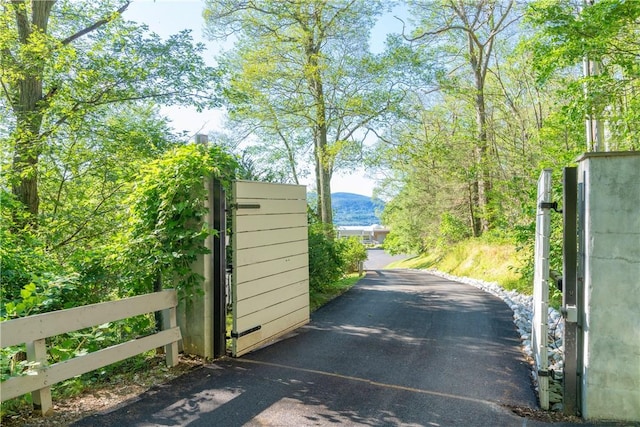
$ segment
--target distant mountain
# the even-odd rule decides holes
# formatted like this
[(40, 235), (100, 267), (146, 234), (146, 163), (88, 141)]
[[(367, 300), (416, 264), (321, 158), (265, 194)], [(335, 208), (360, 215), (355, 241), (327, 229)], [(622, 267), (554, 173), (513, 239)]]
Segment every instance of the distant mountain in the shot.
[[(337, 226), (367, 226), (381, 223), (379, 215), (382, 211), (385, 203), (378, 199), (372, 199), (371, 197), (350, 193), (341, 193), (332, 193), (332, 204), (334, 215), (334, 224)], [(316, 194), (312, 193), (308, 195), (309, 203), (315, 204)]]

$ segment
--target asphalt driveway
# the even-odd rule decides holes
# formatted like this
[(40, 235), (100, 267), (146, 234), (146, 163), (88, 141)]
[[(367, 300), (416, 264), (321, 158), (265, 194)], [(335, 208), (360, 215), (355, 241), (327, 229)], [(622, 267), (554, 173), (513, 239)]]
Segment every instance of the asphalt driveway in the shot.
[(417, 271), (397, 270), (370, 270), (365, 278), (351, 290), (313, 314), (311, 323), (281, 341), (237, 359), (224, 359), (198, 369), (160, 387), (150, 390), (135, 401), (112, 412), (93, 416), (80, 421), (75, 426), (309, 426), (313, 425), (422, 426), (535, 426), (543, 423), (517, 416), (507, 408), (514, 406), (535, 408), (536, 402), (529, 375), (529, 367), (521, 351), (510, 309), (499, 299), (476, 288)]

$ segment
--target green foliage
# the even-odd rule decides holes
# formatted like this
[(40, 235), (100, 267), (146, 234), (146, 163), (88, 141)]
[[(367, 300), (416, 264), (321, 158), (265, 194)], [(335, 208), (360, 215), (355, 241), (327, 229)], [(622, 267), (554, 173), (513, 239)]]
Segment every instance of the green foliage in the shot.
[[(194, 277), (189, 267), (199, 253), (205, 252), (203, 238), (214, 231), (206, 227), (202, 220), (205, 214), (205, 178), (214, 176), (228, 183), (234, 172), (235, 160), (217, 147), (187, 145), (170, 150), (156, 160), (147, 162), (135, 175), (123, 174), (130, 182), (125, 185), (119, 177), (117, 183), (128, 193), (127, 199), (115, 198), (111, 201), (124, 208), (106, 218), (115, 230), (104, 230), (112, 239), (92, 239), (93, 247), (81, 248), (73, 244), (50, 249), (39, 238), (52, 236), (49, 232), (13, 221), (25, 208), (6, 192), (1, 192), (2, 236), (2, 320), (98, 302), (115, 297), (152, 291), (153, 281), (158, 273), (187, 294), (193, 291)], [(155, 330), (154, 316), (145, 315), (48, 338), (49, 363), (55, 363), (151, 333)], [(31, 365), (24, 361), (24, 347), (18, 346), (2, 349), (2, 363), (0, 374), (3, 378), (27, 374)], [(64, 387), (84, 387), (77, 379)], [(82, 381), (91, 381), (101, 374), (93, 373)]]
[[(61, 0), (53, 3), (32, 1), (4, 3), (0, 6), (0, 56), (2, 92), (0, 106), (6, 117), (0, 125), (1, 162), (0, 195), (0, 252), (1, 320), (95, 303), (148, 291), (159, 281), (176, 282), (186, 294), (194, 278), (185, 273), (185, 266), (204, 250), (201, 240), (213, 231), (200, 222), (204, 214), (204, 178), (214, 176), (227, 180), (233, 175), (234, 160), (218, 148), (180, 147), (166, 120), (159, 115), (160, 105), (183, 104), (203, 108), (218, 105), (217, 86), (219, 74), (201, 60), (204, 46), (194, 44), (188, 30), (164, 39), (139, 24), (125, 21), (116, 10), (129, 4), (120, 0), (106, 0), (101, 2)], [(152, 332), (156, 326), (153, 315), (145, 315), (48, 338), (49, 363), (54, 363)], [(24, 346), (2, 349), (1, 377), (25, 374), (30, 366), (24, 360)], [(109, 375), (109, 368), (70, 381), (80, 391), (82, 382)], [(40, 16), (45, 27), (37, 28), (30, 20)], [(52, 5), (51, 16), (45, 10)]]
[[(62, 182), (93, 172), (93, 154), (98, 153), (98, 164), (103, 158), (101, 148), (89, 147), (94, 143), (98, 145), (108, 139), (105, 135), (118, 127), (108, 122), (117, 108), (154, 104), (183, 104), (204, 108), (218, 105), (217, 88), (219, 73), (205, 65), (201, 55), (205, 46), (194, 44), (188, 30), (163, 39), (137, 23), (123, 20), (120, 13), (126, 9), (130, 2), (119, 0), (108, 0), (97, 2), (82, 0), (3, 2), (0, 12), (0, 65), (2, 69), (0, 105), (7, 117), (2, 143), (13, 160), (5, 175), (14, 193), (27, 207), (30, 215), (27, 220), (33, 224), (41, 220), (39, 189), (52, 181), (41, 173), (61, 174)], [(96, 216), (109, 206), (99, 205), (100, 197), (106, 197), (114, 187), (99, 188), (91, 196)], [(71, 161), (59, 148), (80, 148), (84, 163), (77, 161), (77, 153)], [(52, 195), (55, 201), (59, 190), (55, 186)], [(54, 163), (48, 163), (47, 156), (51, 156)], [(123, 163), (115, 168), (116, 175)], [(82, 218), (72, 218), (82, 224)], [(65, 236), (58, 236), (66, 244)], [(83, 194), (81, 203), (87, 203)]]
[(340, 254), (342, 259), (345, 272), (350, 273), (359, 272), (359, 265), (367, 259), (367, 252), (366, 248), (359, 238), (352, 236), (346, 238), (341, 238), (339, 241)]
[[(555, 0), (542, 0), (529, 3), (527, 10), (526, 19), (536, 32), (527, 42), (527, 48), (533, 53), (533, 65), (540, 83), (547, 84), (555, 78), (567, 75), (562, 89), (568, 101), (564, 107), (564, 113), (578, 118), (577, 123), (581, 123), (586, 115), (607, 121), (608, 131), (607, 143), (610, 150), (637, 150), (639, 146), (637, 137), (638, 131), (640, 98), (637, 91), (640, 86), (640, 68), (638, 39), (640, 35), (638, 20), (640, 16), (640, 2), (620, 0), (601, 0), (577, 9), (574, 3)], [(586, 57), (597, 67), (589, 76), (578, 76), (578, 70)]]
[(199, 254), (208, 253), (203, 241), (207, 236), (218, 231), (210, 228), (204, 221), (207, 210), (205, 203), (206, 196), (205, 179), (215, 177), (224, 180), (231, 179), (235, 165), (234, 160), (217, 147), (209, 148), (194, 144), (174, 148), (160, 158), (143, 166), (139, 176), (132, 184), (130, 195), (128, 229), (122, 238), (124, 246), (120, 260), (120, 267), (128, 271), (127, 280), (134, 285), (122, 290), (128, 293), (144, 293), (156, 290), (158, 281), (166, 281), (186, 295), (191, 295), (199, 278), (190, 267)]
[(38, 234), (38, 230), (26, 225), (24, 219), (28, 214), (21, 203), (17, 202), (14, 196), (0, 188), (0, 284), (3, 311), (1, 315), (5, 317), (4, 308), (6, 303), (20, 298), (21, 290), (26, 286), (43, 276), (59, 274), (63, 271), (51, 258), (45, 245)]
[(314, 289), (310, 293), (310, 309), (312, 312), (319, 308), (333, 299), (347, 291), (357, 283), (361, 279), (360, 275), (355, 273), (347, 275), (343, 278), (336, 281), (323, 287), (324, 288), (320, 291)]
[(66, 276), (57, 276), (45, 273), (34, 277), (32, 281), (23, 287), (20, 291), (19, 297), (12, 300), (3, 301), (2, 320), (7, 319), (21, 317), (73, 307), (76, 303), (75, 296), (77, 296), (74, 291), (78, 289), (78, 275), (73, 273)]
[(298, 182), (309, 173), (307, 165), (313, 165), (316, 181), (324, 183), (318, 189), (318, 211), (324, 222), (332, 223), (330, 180), (334, 170), (351, 167), (360, 162), (363, 143), (370, 130), (382, 128), (406, 94), (405, 81), (423, 69), (412, 62), (416, 58), (410, 49), (395, 42), (384, 54), (374, 55), (368, 49), (369, 29), (373, 27), (375, 20), (392, 3), (380, 1), (311, 0), (302, 2), (263, 1), (258, 3), (251, 2), (242, 7), (234, 0), (207, 0), (204, 13), (207, 34), (213, 39), (223, 38), (232, 33), (236, 39), (233, 50), (224, 53), (219, 60), (228, 73), (225, 93), (233, 133), (255, 136), (250, 149), (255, 159), (269, 170), (275, 164), (290, 182)]
[(515, 247), (507, 238), (496, 236), (488, 237), (488, 233), (479, 238), (470, 238), (445, 247), (436, 247), (423, 254), (397, 262), (392, 263), (390, 268), (402, 268), (435, 269), (459, 276), (471, 277), (490, 282), (496, 282), (506, 289), (515, 290), (524, 294), (532, 294), (532, 288), (531, 283), (525, 283), (520, 279), (520, 275), (512, 268), (519, 265)]
[(340, 244), (331, 234), (326, 233), (326, 225), (319, 223), (311, 223), (308, 228), (309, 250), (309, 280), (310, 292), (321, 292), (328, 286), (340, 279), (345, 273), (345, 265)]
[(470, 230), (469, 225), (464, 222), (460, 219), (445, 211), (441, 216), (438, 234), (440, 239), (440, 245), (446, 245), (459, 242), (470, 236)]
[(7, 347), (0, 349), (0, 381), (4, 381), (13, 376), (25, 375), (29, 368), (33, 365), (26, 360), (26, 349), (24, 345), (19, 346)]
[[(381, 218), (391, 230), (384, 247), (393, 252), (423, 253), (432, 251), (434, 245), (446, 246), (469, 236), (474, 217), (490, 221), (489, 232), (505, 236), (519, 247), (521, 262), (513, 264), (524, 287), (531, 285), (533, 274), (533, 234), (535, 215), (535, 187), (541, 169), (554, 169), (554, 200), (561, 200), (560, 175), (562, 167), (573, 165), (579, 155), (590, 149), (585, 142), (585, 115), (591, 115), (605, 121), (609, 137), (606, 150), (637, 150), (640, 63), (638, 53), (640, 3), (621, 0), (601, 0), (577, 9), (576, 2), (541, 0), (525, 4), (514, 2), (483, 3), (496, 13), (513, 6), (513, 25), (496, 33), (483, 87), (484, 104), (488, 113), (485, 129), (489, 145), (484, 153), (477, 152), (477, 112), (472, 107), (478, 92), (468, 84), (474, 80), (459, 65), (470, 58), (457, 53), (466, 51), (468, 39), (456, 36), (450, 25), (461, 16), (443, 19), (449, 9), (436, 2), (426, 5), (416, 1), (416, 16), (420, 23), (414, 34), (419, 35), (423, 27), (434, 31), (424, 35), (425, 52), (439, 52), (447, 55), (436, 75), (438, 86), (425, 79), (424, 84), (433, 88), (432, 94), (406, 99), (403, 114), (376, 149), (377, 166), (384, 168), (387, 178), (382, 191), (390, 199)], [(555, 213), (552, 221), (551, 268), (561, 271), (561, 225)], [(601, 73), (583, 79), (581, 63), (586, 55), (600, 64)], [(483, 179), (488, 203), (478, 212), (476, 184), (479, 178)], [(479, 8), (460, 9), (459, 14), (485, 13)], [(489, 19), (478, 23), (477, 29), (484, 38), (481, 26), (495, 24)], [(526, 20), (519, 20), (517, 16), (521, 5), (526, 9)], [(428, 38), (437, 33), (437, 40)]]

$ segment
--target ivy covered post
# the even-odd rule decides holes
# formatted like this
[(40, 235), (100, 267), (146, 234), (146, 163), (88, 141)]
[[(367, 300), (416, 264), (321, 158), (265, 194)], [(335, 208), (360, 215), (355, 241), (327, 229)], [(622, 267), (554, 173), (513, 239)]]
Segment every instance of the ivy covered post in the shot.
[[(184, 352), (210, 358), (222, 357), (226, 352), (225, 330), (226, 326), (225, 295), (225, 230), (226, 226), (225, 215), (224, 190), (219, 178), (212, 175), (204, 176), (203, 186), (206, 191), (206, 195), (203, 201), (205, 209), (205, 213), (199, 226), (214, 231), (206, 237), (204, 244), (207, 252), (199, 254), (196, 260), (191, 265), (192, 272), (195, 276), (200, 278), (191, 296), (181, 301), (178, 310), (179, 314), (178, 321), (182, 331)], [(208, 139), (206, 135), (196, 135), (196, 144), (208, 147)]]
[(183, 339), (182, 351), (208, 358), (216, 357), (214, 349), (214, 295), (214, 250), (216, 238), (224, 232), (224, 226), (216, 225), (214, 210), (213, 180), (227, 182), (235, 173), (235, 159), (217, 145), (187, 144), (168, 151), (158, 160), (145, 165), (132, 191), (132, 217), (128, 248), (124, 257), (132, 261), (131, 268), (136, 271), (131, 280), (139, 286), (135, 293), (151, 292), (159, 286), (177, 288), (179, 299), (177, 318)]

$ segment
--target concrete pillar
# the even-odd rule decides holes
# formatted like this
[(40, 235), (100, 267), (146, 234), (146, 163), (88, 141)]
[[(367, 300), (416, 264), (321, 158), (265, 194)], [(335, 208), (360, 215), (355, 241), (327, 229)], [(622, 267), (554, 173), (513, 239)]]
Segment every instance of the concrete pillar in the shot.
[(583, 344), (581, 391), (582, 414), (585, 419), (640, 421), (640, 152), (604, 152), (587, 154), (579, 159), (578, 176), (578, 188), (582, 193), (580, 210), (582, 229), (579, 233), (582, 240), (581, 269), (578, 273), (578, 281), (582, 280), (584, 285)]

